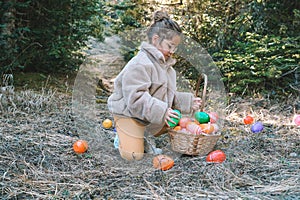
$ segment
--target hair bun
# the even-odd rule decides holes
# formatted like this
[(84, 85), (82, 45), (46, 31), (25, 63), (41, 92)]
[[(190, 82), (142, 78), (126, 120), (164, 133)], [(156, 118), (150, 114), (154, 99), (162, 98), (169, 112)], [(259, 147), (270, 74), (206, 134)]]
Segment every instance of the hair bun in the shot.
[(164, 19), (170, 19), (170, 18), (167, 12), (161, 11), (156, 11), (154, 14), (154, 22), (158, 22), (163, 20)]

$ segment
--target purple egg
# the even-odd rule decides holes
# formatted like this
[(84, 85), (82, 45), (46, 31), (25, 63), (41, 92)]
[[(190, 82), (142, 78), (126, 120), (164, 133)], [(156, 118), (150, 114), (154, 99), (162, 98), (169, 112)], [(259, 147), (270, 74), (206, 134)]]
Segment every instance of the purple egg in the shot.
[(261, 122), (257, 122), (255, 123), (251, 126), (251, 130), (253, 133), (257, 133), (261, 132), (264, 128), (263, 124)]

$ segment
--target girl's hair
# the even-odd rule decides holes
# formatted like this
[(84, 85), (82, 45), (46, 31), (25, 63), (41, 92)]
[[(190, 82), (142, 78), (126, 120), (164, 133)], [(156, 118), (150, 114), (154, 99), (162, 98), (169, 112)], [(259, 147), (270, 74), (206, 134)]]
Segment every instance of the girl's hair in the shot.
[(178, 22), (173, 21), (166, 12), (160, 11), (156, 11), (153, 16), (153, 22), (150, 26), (147, 31), (147, 36), (149, 41), (151, 42), (152, 40), (153, 35), (157, 34), (162, 40), (165, 39), (171, 39), (173, 36), (178, 35), (180, 36), (182, 32), (181, 28), (180, 27), (177, 23)]

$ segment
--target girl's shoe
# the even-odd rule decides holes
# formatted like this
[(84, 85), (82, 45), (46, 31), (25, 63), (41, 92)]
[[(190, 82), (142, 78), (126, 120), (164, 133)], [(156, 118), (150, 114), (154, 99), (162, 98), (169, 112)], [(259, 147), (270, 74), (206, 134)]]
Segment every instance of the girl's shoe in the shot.
[(147, 137), (143, 137), (145, 138), (145, 153), (147, 153), (157, 155), (162, 154), (163, 150), (162, 152), (162, 149), (158, 148), (157, 149), (155, 143), (154, 138)]

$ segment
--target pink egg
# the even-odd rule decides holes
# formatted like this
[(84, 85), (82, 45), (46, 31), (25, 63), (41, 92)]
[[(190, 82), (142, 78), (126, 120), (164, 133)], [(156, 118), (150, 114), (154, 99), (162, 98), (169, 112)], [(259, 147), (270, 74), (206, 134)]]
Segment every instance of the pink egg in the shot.
[(186, 128), (190, 133), (195, 134), (197, 135), (202, 133), (202, 131), (200, 127), (196, 124), (192, 123), (188, 123), (190, 124), (187, 124)]
[(214, 123), (212, 125), (214, 126), (214, 130), (213, 133), (215, 133), (219, 131), (219, 127), (218, 124)]
[(210, 118), (210, 122), (212, 123), (216, 123), (219, 117), (217, 113), (215, 112), (209, 112), (208, 114)]
[(192, 119), (187, 117), (182, 117), (179, 121), (179, 126), (183, 127), (181, 128), (186, 128), (187, 123), (192, 121)]
[(299, 126), (300, 126), (300, 115), (295, 115), (293, 120), (296, 125)]

